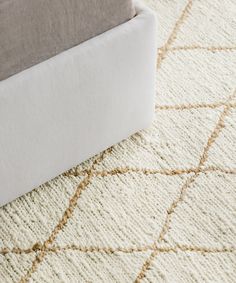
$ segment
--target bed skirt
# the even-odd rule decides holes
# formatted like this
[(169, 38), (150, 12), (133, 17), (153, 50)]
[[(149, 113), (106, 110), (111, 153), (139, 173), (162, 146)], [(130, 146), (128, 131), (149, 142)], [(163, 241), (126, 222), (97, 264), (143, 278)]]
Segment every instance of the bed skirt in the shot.
[(30, 191), (34, 188), (134, 133), (148, 126), (152, 121), (154, 110), (156, 49), (156, 20), (154, 14), (144, 6), (136, 5), (137, 15), (131, 20), (60, 54), (52, 58), (0, 82), (0, 206), (1, 206)]

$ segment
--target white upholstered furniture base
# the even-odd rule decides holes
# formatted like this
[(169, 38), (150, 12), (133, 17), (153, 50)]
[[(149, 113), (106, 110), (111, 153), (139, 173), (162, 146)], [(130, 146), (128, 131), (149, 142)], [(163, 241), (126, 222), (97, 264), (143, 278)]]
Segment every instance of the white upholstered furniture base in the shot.
[(150, 124), (154, 110), (154, 84), (156, 53), (155, 31), (156, 25), (154, 16), (150, 10), (137, 4), (137, 16), (128, 22), (100, 35), (27, 70), (0, 82), (0, 206), (5, 204), (101, 151), (125, 138)]

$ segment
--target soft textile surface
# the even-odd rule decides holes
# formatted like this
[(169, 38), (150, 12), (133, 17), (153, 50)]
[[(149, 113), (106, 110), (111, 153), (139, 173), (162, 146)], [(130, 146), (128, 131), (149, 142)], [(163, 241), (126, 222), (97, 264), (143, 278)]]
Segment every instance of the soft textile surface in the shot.
[(236, 48), (235, 21), (236, 4), (234, 0), (219, 1), (149, 0), (148, 4), (155, 10), (159, 19), (159, 29), (158, 38), (161, 46), (157, 63), (157, 81), (156, 118), (150, 128), (137, 134), (23, 197), (0, 209), (0, 277), (2, 282), (94, 282), (235, 282), (236, 264), (236, 95)]
[(10, 76), (47, 59), (67, 49), (118, 25), (128, 20), (134, 16), (134, 9), (131, 0), (34, 0), (0, 0), (0, 81)]
[(104, 150), (108, 147), (125, 139), (136, 132), (149, 126), (152, 121), (155, 110), (155, 80), (157, 48), (155, 36), (156, 32), (156, 24), (155, 13), (144, 5), (136, 5), (137, 16), (129, 21), (62, 53), (27, 70), (0, 82), (0, 203), (0, 207), (46, 182)]

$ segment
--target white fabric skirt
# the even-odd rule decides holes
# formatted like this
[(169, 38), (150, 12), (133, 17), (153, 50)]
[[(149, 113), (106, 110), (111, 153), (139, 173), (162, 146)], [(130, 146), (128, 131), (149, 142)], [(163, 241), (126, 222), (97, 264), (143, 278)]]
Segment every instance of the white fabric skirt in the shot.
[(117, 27), (87, 41), (52, 58), (0, 82), (0, 207), (34, 188), (134, 133), (148, 126), (152, 120), (154, 108), (156, 50), (156, 20), (154, 14), (147, 8), (138, 4), (136, 8), (137, 14), (133, 19)]

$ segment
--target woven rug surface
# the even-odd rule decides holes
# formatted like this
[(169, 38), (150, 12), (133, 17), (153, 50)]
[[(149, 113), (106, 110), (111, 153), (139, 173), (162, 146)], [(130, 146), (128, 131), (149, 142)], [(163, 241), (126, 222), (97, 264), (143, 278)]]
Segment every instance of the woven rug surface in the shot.
[(158, 39), (159, 45), (159, 56), (157, 62), (157, 80), (156, 113), (155, 120), (151, 126), (108, 150), (0, 209), (0, 282), (172, 282), (236, 282), (236, 83), (236, 0), (146, 0), (147, 4), (156, 12), (159, 23)]

